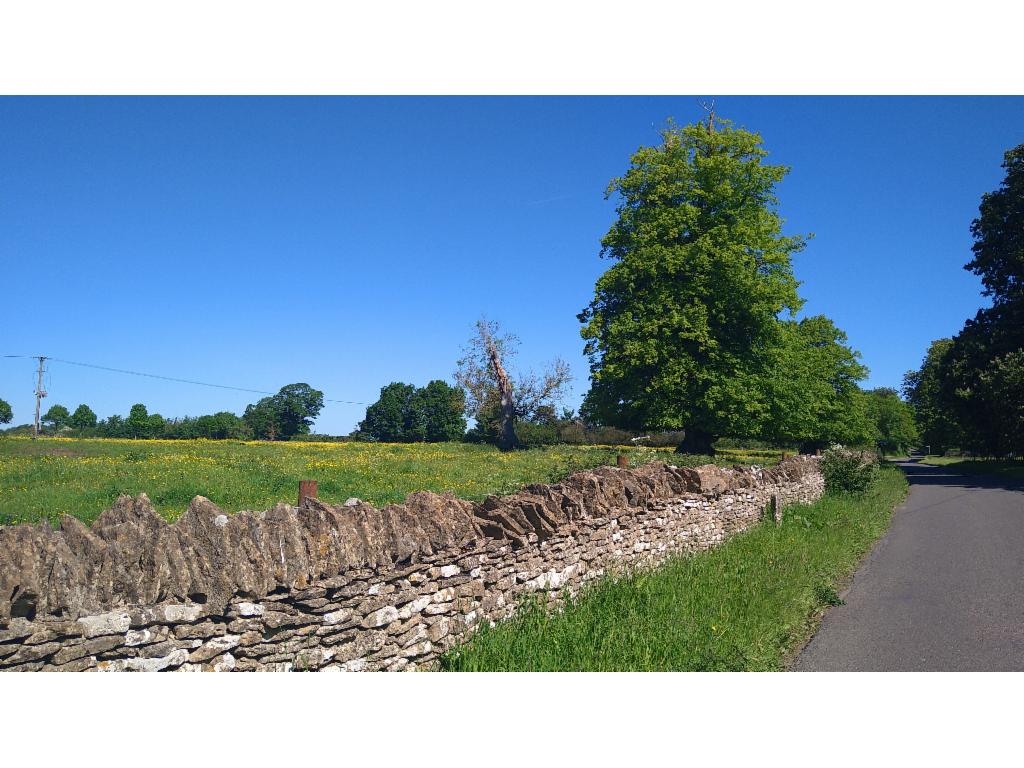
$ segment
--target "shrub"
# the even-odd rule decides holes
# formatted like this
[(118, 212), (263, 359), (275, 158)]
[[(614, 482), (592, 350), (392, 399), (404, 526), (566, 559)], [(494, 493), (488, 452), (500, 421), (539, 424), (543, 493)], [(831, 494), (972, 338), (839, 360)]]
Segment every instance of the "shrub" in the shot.
[(541, 446), (552, 445), (560, 443), (558, 426), (551, 424), (544, 424), (527, 421), (519, 421), (514, 426), (516, 436), (522, 446), (527, 448)]
[(840, 445), (836, 445), (824, 452), (821, 461), (821, 470), (824, 478), (826, 493), (863, 493), (871, 484), (878, 469), (877, 457), (872, 454), (848, 449)]

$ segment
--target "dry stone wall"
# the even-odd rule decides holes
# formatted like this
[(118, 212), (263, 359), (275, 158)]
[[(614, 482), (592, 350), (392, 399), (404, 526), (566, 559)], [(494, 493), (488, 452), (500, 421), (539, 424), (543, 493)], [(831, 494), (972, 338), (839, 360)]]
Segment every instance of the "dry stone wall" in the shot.
[(655, 565), (671, 555), (706, 549), (793, 503), (812, 502), (822, 494), (823, 482), (814, 457), (793, 457), (770, 469), (701, 467), (694, 469), (652, 464), (633, 470), (606, 467), (572, 475), (560, 484), (529, 486), (519, 493), (475, 503), (430, 493), (412, 494), (404, 504), (377, 509), (354, 498), (339, 507), (308, 500), (301, 508), (280, 504), (270, 511), (225, 514), (208, 500), (198, 496), (180, 520), (170, 525), (157, 515), (146, 496), (122, 497), (89, 528), (69, 516), (58, 528), (22, 525), (0, 529), (0, 670), (176, 671), (407, 670), (430, 668), (438, 655), (481, 625), (510, 618), (522, 597), (533, 592), (555, 602), (609, 572)]

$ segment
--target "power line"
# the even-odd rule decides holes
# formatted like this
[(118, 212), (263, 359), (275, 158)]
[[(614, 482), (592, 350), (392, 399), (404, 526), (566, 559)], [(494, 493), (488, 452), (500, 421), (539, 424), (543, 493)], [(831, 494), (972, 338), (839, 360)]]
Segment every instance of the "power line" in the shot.
[(240, 391), (258, 394), (275, 394), (272, 392), (252, 389), (204, 382), (122, 369), (52, 357), (51, 361), (112, 372), (158, 379), (182, 383)]
[[(274, 395), (275, 392), (206, 382), (142, 372), (52, 357), (45, 357), (48, 361), (107, 371), (180, 383), (266, 395)], [(338, 399), (324, 398), (324, 402), (364, 405), (368, 404), (364, 402)], [(13, 355), (2, 355), (3, 358), (19, 358), (34, 357), (38, 359), (39, 356)]]

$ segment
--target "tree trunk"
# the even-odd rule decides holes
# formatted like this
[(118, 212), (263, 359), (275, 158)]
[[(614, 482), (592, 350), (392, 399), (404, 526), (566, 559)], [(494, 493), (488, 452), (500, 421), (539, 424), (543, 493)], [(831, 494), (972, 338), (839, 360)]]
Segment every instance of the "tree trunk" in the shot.
[(714, 455), (714, 449), (713, 444), (715, 436), (709, 433), (699, 429), (686, 429), (683, 441), (676, 448), (676, 453), (707, 455)]
[(825, 451), (829, 446), (829, 441), (823, 440), (808, 440), (800, 443), (798, 450), (800, 454), (812, 455), (819, 451)]
[(515, 404), (512, 387), (506, 372), (503, 367), (496, 345), (488, 338), (488, 353), (498, 386), (502, 411), (502, 421), (498, 444), (500, 451), (510, 451), (520, 446), (514, 430), (515, 414)]
[(503, 407), (503, 415), (500, 435), (499, 436), (498, 446), (500, 451), (510, 451), (519, 447), (519, 442), (514, 429), (514, 415), (507, 413)]

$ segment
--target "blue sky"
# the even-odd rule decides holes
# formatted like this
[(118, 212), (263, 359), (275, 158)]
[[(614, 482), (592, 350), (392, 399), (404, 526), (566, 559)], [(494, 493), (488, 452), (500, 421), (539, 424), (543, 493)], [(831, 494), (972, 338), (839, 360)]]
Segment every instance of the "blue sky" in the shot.
[[(370, 402), (390, 382), (450, 378), (474, 319), (485, 313), (522, 337), (519, 365), (537, 368), (556, 355), (569, 361), (576, 379), (567, 405), (577, 407), (589, 384), (576, 317), (608, 263), (598, 257), (600, 240), (615, 216), (603, 192), (640, 145), (656, 143), (666, 117), (688, 123), (702, 116), (695, 96), (595, 98), (126, 98), (0, 99), (0, 260), (6, 289), (0, 309), (0, 354), (40, 355), (261, 390), (305, 380), (333, 399)], [(833, 317), (872, 371), (868, 386), (898, 386), (904, 371), (918, 364), (931, 339), (952, 335), (983, 304), (978, 279), (961, 268), (970, 259), (970, 226), (982, 194), (1000, 184), (1002, 152), (1024, 140), (1024, 98), (902, 98), (718, 97), (719, 114), (762, 134), (771, 159), (793, 169), (778, 191), (787, 231), (816, 234), (794, 263), (807, 313)], [(49, 372), (49, 405), (88, 403), (102, 418), (139, 402), (167, 417), (243, 408), (259, 396), (135, 377), (53, 362)], [(18, 424), (32, 419), (34, 360), (0, 358), (0, 396), (11, 403)], [(345, 434), (362, 418), (365, 406), (330, 403), (317, 421), (317, 431)]]

